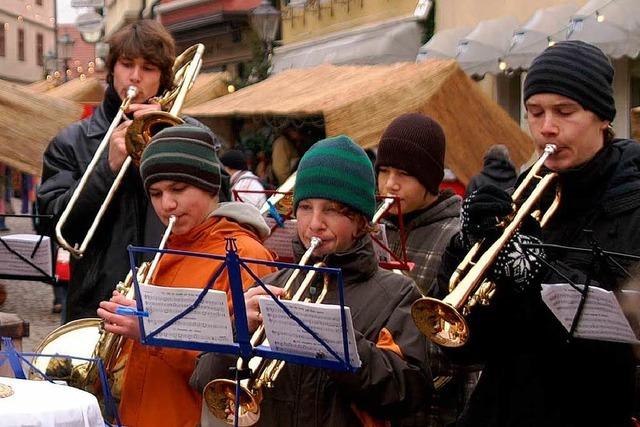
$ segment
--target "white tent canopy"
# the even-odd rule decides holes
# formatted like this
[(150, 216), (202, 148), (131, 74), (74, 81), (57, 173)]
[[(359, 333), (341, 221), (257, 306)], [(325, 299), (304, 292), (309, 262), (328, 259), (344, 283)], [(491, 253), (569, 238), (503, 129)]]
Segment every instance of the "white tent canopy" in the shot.
[(567, 34), (567, 40), (581, 40), (598, 46), (608, 55), (615, 58), (624, 56), (635, 57), (640, 53), (640, 0), (591, 0), (573, 15)]
[(418, 54), (417, 61), (421, 62), (428, 59), (452, 59), (456, 57), (458, 52), (458, 42), (465, 37), (471, 32), (472, 28), (468, 27), (459, 27), (456, 28), (440, 31), (434, 34), (428, 42), (421, 47)]
[(577, 5), (570, 3), (568, 4), (563, 4), (537, 10), (529, 21), (514, 33), (511, 45), (506, 55), (503, 59), (507, 64), (509, 68), (528, 68), (534, 58), (538, 55), (548, 46), (551, 41), (559, 41), (565, 38), (567, 27), (572, 17), (578, 9)]
[(325, 63), (330, 63), (335, 65), (352, 64), (389, 64), (397, 62), (409, 62), (415, 59), (419, 48), (422, 30), (420, 24), (413, 18), (402, 18), (365, 26), (342, 32), (334, 33), (328, 36), (298, 43), (292, 43), (276, 48), (274, 52), (272, 73), (277, 73), (294, 68), (310, 68)]
[(482, 75), (486, 73), (496, 73), (500, 71), (499, 66), (499, 62), (505, 55), (511, 44), (512, 37), (515, 30), (519, 27), (519, 23), (515, 17), (511, 16), (504, 17), (480, 22), (471, 33), (462, 39), (458, 45), (458, 53), (456, 59), (461, 67), (469, 74), (477, 74)]
[[(436, 33), (429, 42), (422, 47), (416, 59), (420, 61), (429, 58), (455, 58), (467, 74), (499, 73), (506, 69), (527, 68), (533, 59), (547, 47), (550, 41), (581, 40), (598, 46), (608, 55), (614, 58), (626, 56), (633, 58), (640, 54), (640, 0), (591, 0), (579, 9), (573, 3), (563, 4), (537, 10), (525, 25), (519, 26), (516, 18), (511, 16), (480, 22), (470, 33), (466, 27), (444, 30)], [(458, 54), (452, 56), (454, 44)]]

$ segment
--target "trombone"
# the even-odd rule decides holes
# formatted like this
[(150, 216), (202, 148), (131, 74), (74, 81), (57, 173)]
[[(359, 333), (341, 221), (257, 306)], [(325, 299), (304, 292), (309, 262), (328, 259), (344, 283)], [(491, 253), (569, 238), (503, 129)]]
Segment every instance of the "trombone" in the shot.
[[(560, 195), (557, 191), (554, 201), (544, 214), (533, 209), (535, 205), (545, 191), (557, 177), (556, 173), (548, 173), (542, 177), (540, 173), (547, 158), (555, 152), (557, 148), (554, 144), (547, 144), (543, 152), (512, 196), (514, 203), (519, 201), (527, 189), (531, 190), (529, 195), (516, 209), (515, 213), (509, 218), (501, 235), (481, 256), (479, 253), (483, 242), (476, 243), (468, 253), (450, 278), (449, 287), (450, 293), (442, 300), (424, 297), (414, 302), (411, 311), (412, 318), (418, 329), (432, 341), (444, 347), (461, 347), (468, 341), (470, 332), (465, 317), (475, 304), (488, 304), (495, 291), (495, 285), (487, 279), (487, 273), (497, 258), (499, 253), (514, 235), (527, 216), (532, 213), (543, 227), (555, 212), (560, 202)], [(537, 181), (532, 190), (531, 186), (533, 181)]]
[(132, 123), (128, 128), (125, 139), (128, 154), (85, 236), (81, 243), (73, 245), (63, 236), (62, 230), (83, 191), (101, 156), (108, 145), (112, 134), (121, 121), (122, 117), (137, 93), (137, 87), (129, 86), (126, 96), (109, 128), (87, 168), (73, 192), (71, 197), (55, 226), (56, 237), (61, 246), (78, 258), (82, 257), (119, 186), (132, 162), (138, 167), (143, 150), (150, 141), (153, 135), (162, 129), (184, 123), (177, 115), (181, 109), (187, 93), (192, 86), (201, 67), (204, 50), (204, 44), (196, 44), (186, 50), (176, 58), (173, 68), (175, 88), (165, 93), (161, 98), (156, 99), (163, 109), (171, 104), (170, 112), (160, 111), (150, 112), (134, 119)]
[[(252, 376), (246, 380), (241, 380), (239, 402), (235, 402), (236, 381), (227, 379), (216, 379), (209, 382), (203, 390), (204, 401), (212, 415), (228, 424), (234, 424), (233, 414), (238, 410), (238, 426), (251, 426), (257, 423), (260, 417), (260, 404), (263, 398), (263, 389), (273, 387), (278, 375), (285, 366), (285, 362), (280, 360), (266, 360), (262, 358), (252, 358), (248, 366), (252, 371)], [(282, 298), (293, 301), (301, 301), (310, 302), (311, 298), (305, 296), (316, 274), (315, 270), (309, 271), (293, 296), (291, 296), (292, 286), (301, 271), (296, 268), (283, 287), (284, 293)], [(299, 265), (306, 265), (313, 252), (322, 242), (319, 237), (312, 237), (309, 247), (300, 260)], [(253, 334), (250, 341), (252, 348), (266, 341), (264, 325), (260, 325)], [(323, 302), (328, 290), (328, 280), (325, 276), (322, 289), (315, 302), (319, 304)], [(237, 368), (242, 369), (247, 365), (240, 357), (237, 362)], [(322, 267), (325, 263), (319, 262), (313, 267)]]

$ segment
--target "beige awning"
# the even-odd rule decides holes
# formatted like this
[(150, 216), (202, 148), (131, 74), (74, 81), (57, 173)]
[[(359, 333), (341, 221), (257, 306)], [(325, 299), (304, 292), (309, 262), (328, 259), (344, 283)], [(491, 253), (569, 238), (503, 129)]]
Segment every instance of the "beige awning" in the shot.
[(61, 129), (80, 118), (83, 108), (75, 102), (35, 93), (16, 84), (0, 81), (0, 161), (23, 172), (35, 175), (41, 175), (43, 154), (49, 142), (57, 133)]
[(182, 111), (195, 117), (229, 120), (236, 116), (267, 118), (275, 116), (304, 117), (323, 116), (326, 136), (347, 134), (364, 147), (375, 146), (387, 125), (396, 117), (407, 112), (420, 112), (434, 117), (444, 128), (448, 140), (446, 158), (447, 165), (465, 183), (481, 169), (486, 148), (500, 142), (509, 147), (513, 160), (519, 165), (528, 160), (532, 147), (530, 139), (498, 105), (486, 97), (453, 60), (444, 61), (430, 60), (420, 63), (405, 63), (371, 66), (340, 66), (324, 65), (308, 69), (289, 70), (225, 96)]

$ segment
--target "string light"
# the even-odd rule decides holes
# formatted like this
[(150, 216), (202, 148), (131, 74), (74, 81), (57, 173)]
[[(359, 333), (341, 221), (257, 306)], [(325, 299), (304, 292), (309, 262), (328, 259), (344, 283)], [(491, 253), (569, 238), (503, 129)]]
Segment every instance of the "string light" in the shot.
[(601, 23), (605, 21), (605, 16), (598, 11), (595, 12), (596, 16), (596, 21), (599, 23)]
[(505, 71), (507, 69), (508, 65), (504, 60), (499, 60), (498, 68), (502, 71)]
[(235, 86), (233, 85), (228, 85), (227, 89), (228, 91), (228, 93), (232, 93), (235, 92)]

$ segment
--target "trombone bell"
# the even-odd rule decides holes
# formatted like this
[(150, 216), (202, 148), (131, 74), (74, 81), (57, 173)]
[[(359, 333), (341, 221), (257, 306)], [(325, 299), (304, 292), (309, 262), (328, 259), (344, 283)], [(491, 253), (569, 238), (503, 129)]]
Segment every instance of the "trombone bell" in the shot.
[(152, 137), (163, 129), (174, 126), (184, 124), (184, 120), (165, 111), (154, 111), (148, 113), (133, 121), (127, 129), (125, 141), (127, 151), (134, 164), (139, 167), (143, 151), (150, 142)]

